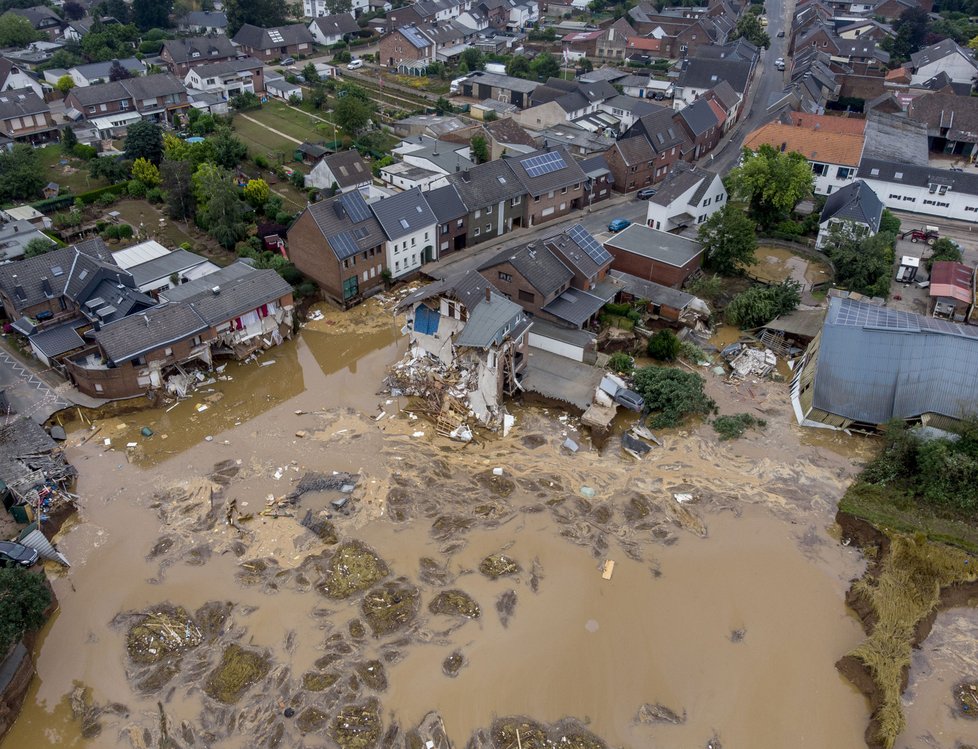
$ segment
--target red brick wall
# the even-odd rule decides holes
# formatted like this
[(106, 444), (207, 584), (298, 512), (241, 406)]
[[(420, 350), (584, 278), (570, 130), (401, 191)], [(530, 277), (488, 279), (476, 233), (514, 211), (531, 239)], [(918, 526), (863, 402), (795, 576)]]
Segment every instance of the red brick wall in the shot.
[[(549, 193), (541, 195), (538, 202), (534, 196), (524, 196), (524, 201), (527, 207), (525, 214), (529, 223), (535, 226), (551, 221), (566, 215), (576, 210), (582, 205), (581, 200), (584, 194), (583, 181), (575, 190), (573, 185), (567, 188), (567, 192), (562, 194), (560, 189), (555, 190), (553, 197), (549, 197)], [(543, 212), (552, 206), (555, 210), (550, 215), (544, 216)], [(565, 204), (564, 209), (560, 209), (561, 203)], [(574, 200), (579, 201), (575, 206)]]
[(667, 286), (679, 288), (682, 284), (694, 271), (700, 267), (702, 255), (699, 255), (681, 268), (653, 260), (646, 257), (607, 245), (604, 245), (613, 257), (611, 268), (633, 275), (640, 278)]

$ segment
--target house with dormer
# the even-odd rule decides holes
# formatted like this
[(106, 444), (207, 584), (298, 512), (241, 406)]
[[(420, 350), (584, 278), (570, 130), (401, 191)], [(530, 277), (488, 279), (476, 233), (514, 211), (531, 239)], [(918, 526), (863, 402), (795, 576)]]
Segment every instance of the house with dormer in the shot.
[(164, 41), (160, 54), (161, 58), (172, 74), (182, 78), (189, 72), (190, 68), (198, 65), (226, 61), (240, 57), (243, 53), (224, 35), (214, 35), (183, 38)]

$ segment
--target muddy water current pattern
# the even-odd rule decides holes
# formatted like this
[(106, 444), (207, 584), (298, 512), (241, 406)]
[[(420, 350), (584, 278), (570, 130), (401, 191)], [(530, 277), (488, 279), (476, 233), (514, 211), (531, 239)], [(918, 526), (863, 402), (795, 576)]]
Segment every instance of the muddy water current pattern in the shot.
[[(707, 425), (662, 433), (663, 444), (640, 463), (621, 453), (617, 434), (598, 448), (559, 409), (515, 406), (516, 426), (507, 438), (481, 433), (467, 446), (441, 439), (408, 401), (376, 394), (386, 369), (405, 349), (394, 319), (371, 308), (355, 313), (334, 313), (252, 365), (229, 365), (220, 380), (172, 409), (148, 410), (99, 421), (102, 432), (84, 444), (88, 424), (77, 424), (68, 456), (79, 469), (80, 512), (57, 541), (74, 566), (52, 580), (62, 607), (40, 638), (36, 680), (3, 749), (61, 747), (423, 747), (426, 739), (457, 747), (706, 747), (861, 749), (869, 706), (832, 665), (864, 637), (845, 607), (844, 593), (864, 562), (831, 535), (834, 506), (868, 447), (857, 438), (806, 436), (792, 424), (782, 384), (760, 383), (734, 388), (705, 373), (722, 412), (751, 411), (769, 426), (734, 443), (720, 443)], [(914, 673), (907, 747), (954, 747), (975, 725), (953, 720), (946, 708), (949, 685), (935, 685), (934, 673), (973, 670), (975, 653), (954, 646), (975, 636), (970, 613), (947, 612)], [(583, 444), (575, 455), (560, 447), (567, 435)], [(607, 559), (616, 562), (610, 580), (602, 576)], [(330, 502), (352, 497), (339, 512)], [(349, 473), (357, 488), (344, 495)]]

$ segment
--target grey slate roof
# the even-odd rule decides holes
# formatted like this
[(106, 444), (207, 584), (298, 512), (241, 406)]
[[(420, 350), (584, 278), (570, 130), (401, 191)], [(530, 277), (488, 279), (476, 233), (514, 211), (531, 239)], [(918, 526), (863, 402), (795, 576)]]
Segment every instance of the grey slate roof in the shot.
[(176, 64), (191, 63), (203, 63), (210, 59), (230, 58), (238, 56), (240, 53), (236, 46), (224, 35), (209, 35), (198, 37), (191, 37), (165, 41), (163, 47)]
[[(590, 233), (579, 223), (567, 230), (555, 235), (544, 238), (543, 242), (546, 247), (556, 250), (564, 263), (569, 263), (586, 278), (593, 278), (601, 268), (611, 264), (612, 258), (596, 241)], [(601, 252), (603, 256), (594, 257), (580, 244), (572, 237), (574, 230), (580, 231), (593, 243), (592, 247)]]
[(541, 195), (548, 192), (583, 182), (586, 176), (578, 163), (564, 147), (550, 148), (548, 152), (560, 154), (564, 161), (565, 167), (536, 176), (531, 177), (523, 163), (530, 159), (547, 154), (547, 149), (506, 158), (517, 178), (531, 196)]
[(932, 168), (928, 166), (895, 163), (873, 158), (862, 158), (856, 176), (861, 179), (879, 180), (896, 184), (904, 184), (927, 187), (931, 184), (946, 185), (956, 193), (978, 196), (978, 175), (967, 171), (961, 172)]
[(87, 106), (130, 98), (134, 99), (137, 110), (141, 109), (143, 100), (187, 92), (182, 82), (173, 76), (164, 73), (76, 88), (72, 89), (71, 95), (75, 96), (83, 106)]
[(117, 63), (134, 75), (140, 75), (146, 72), (147, 67), (143, 62), (135, 58), (128, 58), (123, 59), (79, 65), (70, 69), (75, 71), (87, 80), (103, 79), (108, 80), (110, 73), (112, 67)]
[(867, 225), (873, 233), (879, 232), (880, 221), (884, 205), (873, 190), (862, 180), (856, 180), (828, 196), (820, 216), (820, 222), (824, 222), (834, 218), (838, 220), (847, 220)]
[(642, 136), (627, 138), (616, 142), (615, 148), (619, 153), (624, 163), (630, 166), (649, 162), (656, 158), (656, 154), (654, 150), (646, 137)]
[(953, 39), (949, 38), (937, 43), (921, 49), (911, 55), (911, 63), (914, 69), (943, 59), (959, 52), (970, 61), (975, 68), (978, 68), (978, 63), (970, 53), (965, 49), (960, 47)]
[(575, 288), (569, 289), (553, 300), (543, 308), (544, 311), (573, 325), (579, 327), (599, 311), (606, 303), (604, 299), (584, 291)]
[[(358, 191), (354, 190), (313, 204), (306, 209), (312, 217), (337, 259), (342, 260), (360, 251), (367, 250), (384, 244), (386, 237), (383, 229)], [(362, 221), (351, 218), (350, 207), (354, 210), (353, 217), (367, 216)]]
[(525, 189), (516, 176), (508, 161), (504, 159), (497, 159), (448, 176), (449, 183), (455, 187), (463, 203), (470, 212), (525, 194)]
[[(312, 44), (314, 40), (307, 26), (301, 23), (274, 27), (264, 28), (248, 24), (242, 26), (233, 39), (234, 43), (254, 49), (266, 50), (305, 43)], [(277, 35), (279, 39), (272, 39)]]
[[(7, 264), (0, 265), (0, 289), (16, 303), (20, 309), (36, 305), (49, 298), (42, 286), (43, 279), (47, 279), (52, 289), (51, 297), (55, 298), (63, 295), (78, 257), (86, 258), (82, 264), (87, 270), (89, 260), (96, 258), (106, 265), (112, 265), (119, 273), (126, 274), (112, 262), (111, 255), (101, 238), (79, 243), (75, 245), (51, 251), (42, 255)], [(15, 288), (18, 284), (23, 290), (27, 299), (22, 299), (15, 294)]]
[(359, 31), (359, 26), (351, 13), (339, 13), (318, 17), (312, 21), (323, 33), (327, 37), (335, 35), (343, 35), (355, 33)]
[(180, 21), (187, 26), (193, 26), (217, 28), (226, 28), (228, 23), (227, 18), (225, 13), (216, 11), (189, 11)]
[(29, 88), (8, 90), (0, 93), (0, 120), (4, 120), (36, 114), (42, 114), (50, 111), (49, 105)]
[(336, 182), (341, 188), (350, 187), (372, 181), (372, 172), (360, 154), (356, 149), (350, 149), (325, 156), (323, 160), (328, 167)]
[[(209, 326), (214, 326), (251, 311), (264, 304), (278, 299), (291, 293), (293, 288), (274, 270), (252, 268), (250, 273), (221, 286), (217, 295), (209, 288), (185, 300)], [(206, 277), (198, 280), (206, 281), (210, 279)]]
[(429, 226), (433, 228), (437, 220), (420, 189), (414, 188), (373, 202), (370, 207), (389, 240), (393, 241)]
[(639, 117), (654, 113), (663, 107), (647, 99), (624, 95), (616, 95), (604, 101), (603, 105), (628, 112)]
[(98, 320), (104, 323), (115, 321), (140, 310), (149, 308), (155, 305), (155, 300), (130, 286), (119, 282), (120, 278), (129, 284), (133, 283), (130, 276), (119, 274), (113, 277), (103, 273), (96, 284), (86, 287), (83, 294), (75, 298), (80, 303), (83, 314), (92, 321)]
[[(605, 67), (596, 69), (578, 76), (578, 80), (583, 83), (593, 83), (599, 81), (604, 81), (622, 84), (625, 78), (630, 77), (628, 73), (620, 69), (611, 67)], [(645, 81), (649, 80), (646, 76)]]
[(444, 223), (464, 217), (469, 212), (454, 186), (450, 184), (427, 192), (426, 197), (428, 203), (439, 223)]
[(720, 124), (717, 119), (716, 114), (706, 99), (701, 98), (679, 111), (679, 116), (688, 127), (695, 137), (699, 137)]
[(579, 165), (588, 177), (594, 179), (610, 174), (610, 170), (605, 157), (602, 153), (589, 158), (580, 160)]
[(522, 307), (497, 293), (491, 291), (491, 302), (481, 302), (470, 314), (465, 326), (455, 339), (455, 345), (486, 349), (494, 343), (500, 343), (505, 336), (507, 325), (511, 334), (526, 320)]
[(226, 74), (258, 69), (263, 67), (263, 63), (252, 56), (225, 60), (216, 62), (200, 64), (192, 64), (191, 69), (195, 71), (201, 79), (215, 76), (221, 76)]
[(669, 206), (682, 195), (695, 185), (698, 186), (695, 194), (705, 191), (713, 182), (716, 174), (706, 169), (677, 164), (673, 171), (669, 174), (659, 187), (657, 193), (649, 201), (661, 206)]
[(894, 418), (909, 419), (930, 413), (956, 418), (973, 411), (978, 384), (978, 328), (926, 317), (848, 299), (830, 298), (828, 311), (822, 330), (814, 386), (813, 404), (816, 408), (860, 422), (882, 424)]
[(547, 297), (569, 284), (574, 276), (574, 272), (540, 241), (534, 241), (527, 244), (504, 250), (479, 268), (486, 271), (506, 262), (511, 263), (516, 269), (542, 296)]
[(47, 329), (29, 336), (30, 343), (48, 357), (55, 357), (86, 345), (84, 339), (76, 332), (81, 323), (77, 320), (72, 322)]
[(92, 335), (110, 362), (120, 364), (152, 350), (172, 344), (207, 330), (209, 326), (189, 305), (177, 304), (169, 304), (155, 307), (140, 314), (127, 317), (105, 326)]
[(703, 253), (703, 247), (699, 242), (666, 232), (657, 231), (641, 224), (634, 224), (605, 240), (605, 245), (627, 251), (631, 253), (676, 267), (682, 267)]
[(161, 301), (173, 303), (187, 300), (211, 289), (215, 286), (221, 286), (232, 283), (251, 274), (254, 269), (250, 263), (243, 261), (237, 261), (204, 277), (196, 279), (159, 293)]
[(179, 273), (207, 262), (207, 258), (182, 249), (177, 249), (169, 253), (137, 265), (130, 267), (129, 271), (137, 286), (162, 278), (167, 278), (174, 273)]
[(609, 274), (616, 284), (620, 286), (623, 290), (637, 298), (650, 302), (667, 306), (674, 309), (683, 310), (695, 297), (683, 291), (642, 279), (633, 275), (612, 269)]
[(733, 59), (708, 59), (694, 58), (689, 60), (685, 69), (680, 74), (677, 85), (683, 87), (689, 87), (699, 89), (710, 89), (725, 80), (735, 91), (742, 93), (746, 90), (752, 65), (750, 62)]
[(688, 137), (683, 128), (677, 121), (676, 117), (677, 113), (671, 109), (663, 107), (660, 111), (641, 117), (628, 131), (628, 137), (632, 137), (632, 134), (644, 132), (647, 136), (654, 149), (659, 153), (688, 141)]

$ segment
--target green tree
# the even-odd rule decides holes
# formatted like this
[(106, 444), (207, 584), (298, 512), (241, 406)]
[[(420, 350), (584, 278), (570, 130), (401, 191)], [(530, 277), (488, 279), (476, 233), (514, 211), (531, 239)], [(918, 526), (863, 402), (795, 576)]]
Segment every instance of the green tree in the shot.
[(37, 256), (45, 253), (58, 247), (54, 242), (49, 239), (38, 237), (30, 240), (25, 246), (24, 251), (24, 257), (29, 258)]
[(124, 147), (126, 158), (133, 160), (143, 158), (155, 164), (159, 164), (163, 154), (163, 140), (162, 131), (159, 125), (143, 120), (132, 123), (128, 128)]
[(71, 76), (66, 74), (58, 78), (55, 87), (61, 94), (66, 96), (75, 86), (75, 82)]
[(325, 5), (330, 14), (350, 13), (352, 9), (352, 0), (325, 0)]
[(118, 60), (114, 60), (110, 66), (109, 73), (109, 81), (113, 82), (130, 79), (134, 76), (129, 69), (122, 65)]
[(580, 67), (583, 72), (587, 73), (593, 71), (594, 67), (593, 62), (589, 58), (585, 57), (580, 60)]
[(26, 633), (38, 629), (45, 622), (44, 613), (51, 602), (50, 590), (42, 573), (30, 572), (19, 567), (0, 569), (0, 653), (4, 653)]
[[(254, 207), (264, 206), (270, 196), (270, 188), (264, 179), (252, 179), (248, 181), (243, 190), (244, 198)], [(297, 170), (294, 174), (301, 174)]]
[(752, 329), (760, 327), (780, 315), (785, 314), (795, 309), (801, 301), (799, 284), (789, 278), (778, 284), (767, 286), (760, 285), (751, 287), (734, 298), (724, 311), (727, 323), (745, 329)]
[(471, 152), (477, 164), (481, 164), (490, 161), (490, 153), (487, 140), (483, 135), (476, 135), (471, 138), (470, 143)]
[(67, 0), (62, 7), (62, 11), (66, 19), (76, 21), (84, 17), (86, 12), (84, 6), (74, 0)]
[(814, 176), (809, 163), (803, 155), (796, 152), (783, 153), (769, 145), (761, 145), (756, 154), (744, 148), (742, 164), (730, 172), (727, 179), (727, 187), (732, 195), (749, 204), (751, 216), (765, 228), (772, 226), (787, 216), (799, 202), (812, 194), (814, 186)]
[(962, 262), (962, 254), (958, 245), (948, 238), (938, 238), (931, 247), (931, 255), (924, 261), (929, 273), (934, 262), (941, 261)]
[(637, 370), (633, 379), (635, 390), (645, 399), (645, 406), (653, 413), (648, 425), (654, 428), (666, 428), (678, 426), (689, 416), (710, 414), (716, 410), (716, 403), (704, 393), (704, 380), (698, 374), (675, 368), (651, 366)]
[(93, 5), (91, 15), (97, 18), (108, 16), (114, 18), (122, 24), (129, 24), (131, 20), (131, 12), (129, 4), (123, 0), (102, 0)]
[(870, 296), (886, 297), (889, 291), (891, 270), (894, 258), (895, 235), (882, 232), (870, 237), (866, 235), (865, 228), (848, 221), (842, 221), (832, 225), (823, 248), (833, 263), (836, 272), (835, 283), (841, 287)]
[(227, 169), (233, 169), (247, 159), (247, 148), (244, 143), (235, 137), (229, 127), (219, 127), (214, 137), (210, 139), (213, 147), (213, 159), (216, 164)]
[(161, 176), (158, 167), (146, 158), (137, 158), (133, 163), (131, 172), (133, 179), (138, 180), (148, 187), (155, 187), (161, 184)]
[(135, 25), (142, 31), (147, 31), (154, 28), (165, 28), (169, 26), (169, 17), (173, 9), (173, 0), (132, 0), (132, 14)]
[(612, 371), (622, 374), (628, 374), (634, 369), (634, 362), (633, 357), (624, 352), (615, 352), (609, 357), (608, 366)]
[(36, 151), (30, 145), (18, 144), (9, 151), (0, 149), (0, 175), (4, 175), (0, 182), (0, 204), (12, 201), (37, 199), (45, 182), (39, 158)]
[(924, 44), (928, 33), (929, 16), (924, 10), (918, 7), (913, 7), (905, 10), (894, 24), (895, 37), (888, 37), (881, 43), (881, 47), (890, 53), (893, 62), (901, 62), (906, 60)]
[(189, 161), (176, 161), (165, 158), (161, 164), (161, 176), (167, 214), (172, 218), (178, 220), (186, 220), (194, 216), (196, 205), (192, 182), (193, 167)]
[(38, 70), (47, 70), (56, 68), (60, 68), (66, 70), (81, 64), (85, 62), (79, 54), (66, 48), (55, 51), (47, 61), (38, 66)]
[(896, 235), (900, 234), (901, 223), (900, 219), (895, 216), (889, 209), (884, 209), (881, 217), (879, 231)]
[(104, 24), (97, 20), (92, 25), (90, 32), (83, 37), (80, 44), (82, 53), (92, 62), (101, 62), (129, 57), (138, 39), (139, 33), (135, 26), (124, 24)]
[(704, 249), (705, 264), (712, 270), (725, 275), (731, 275), (754, 263), (757, 244), (755, 223), (741, 210), (727, 202), (725, 206), (711, 215), (700, 227), (698, 235)]
[(655, 360), (668, 362), (675, 361), (678, 355), (680, 347), (680, 342), (676, 335), (671, 330), (663, 329), (651, 336), (648, 342), (647, 349), (648, 355)]
[(747, 13), (740, 17), (737, 22), (735, 29), (731, 37), (731, 41), (742, 37), (758, 47), (767, 48), (770, 46), (770, 38), (762, 25), (758, 16), (751, 13)]
[(36, 31), (29, 20), (21, 16), (8, 13), (0, 16), (0, 47), (24, 47), (30, 43), (41, 38), (40, 32)]
[(538, 80), (545, 81), (552, 77), (556, 77), (560, 75), (560, 64), (555, 56), (548, 52), (544, 52), (536, 56), (530, 64), (530, 68), (533, 74)]
[(245, 214), (247, 210), (240, 197), (240, 193), (229, 172), (211, 164), (202, 164), (193, 175), (194, 194), (197, 202), (196, 220), (220, 245), (231, 250), (246, 234)]
[(484, 56), (482, 52), (476, 48), (470, 47), (463, 51), (460, 57), (461, 62), (465, 63), (470, 71), (481, 70), (484, 62)]
[(90, 175), (94, 178), (102, 178), (111, 183), (117, 183), (127, 179), (130, 175), (131, 163), (123, 158), (116, 158), (106, 157), (100, 158), (92, 159), (89, 165)]
[(346, 87), (347, 94), (340, 97), (334, 105), (334, 116), (338, 125), (350, 135), (355, 137), (367, 127), (376, 109), (374, 103), (350, 89), (359, 87)]
[(320, 77), (313, 62), (308, 62), (302, 69), (302, 76), (308, 84), (313, 84), (320, 80)]
[(60, 142), (62, 150), (69, 155), (78, 143), (78, 139), (74, 131), (70, 126), (65, 126), (60, 133)]
[(523, 56), (514, 56), (509, 61), (506, 66), (507, 75), (514, 77), (525, 79), (529, 79), (532, 75), (529, 59)]
[(292, 6), (279, 0), (228, 0), (223, 7), (228, 19), (228, 37), (233, 36), (243, 25), (248, 24), (263, 27), (281, 26), (287, 23)]

